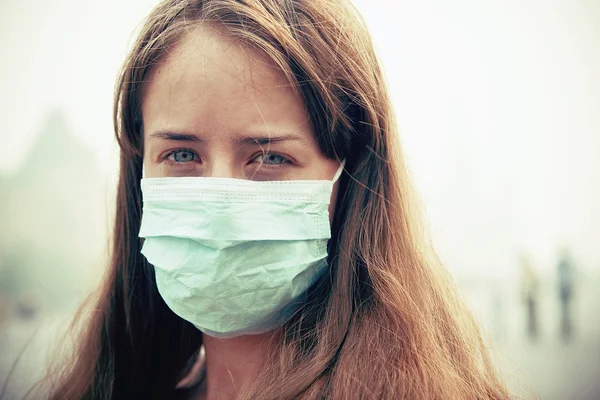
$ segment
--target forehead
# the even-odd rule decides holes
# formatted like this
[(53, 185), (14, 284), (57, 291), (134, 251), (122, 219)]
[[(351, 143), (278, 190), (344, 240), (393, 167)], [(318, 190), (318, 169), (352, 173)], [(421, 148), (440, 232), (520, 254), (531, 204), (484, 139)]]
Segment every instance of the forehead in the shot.
[(145, 129), (151, 129), (150, 125), (157, 129), (176, 128), (182, 129), (243, 130), (255, 125), (279, 124), (302, 124), (308, 120), (304, 104), (299, 94), (295, 91), (283, 72), (274, 66), (273, 61), (260, 51), (243, 46), (239, 42), (211, 26), (199, 26), (191, 31), (175, 46), (171, 49), (164, 61), (153, 69), (146, 84), (142, 101), (142, 111)]

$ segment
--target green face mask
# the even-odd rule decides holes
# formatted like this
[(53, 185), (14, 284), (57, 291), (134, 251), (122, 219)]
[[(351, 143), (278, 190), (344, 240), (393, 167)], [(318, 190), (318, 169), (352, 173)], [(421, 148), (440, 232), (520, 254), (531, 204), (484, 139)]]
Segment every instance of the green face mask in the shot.
[(302, 297), (327, 267), (327, 243), (331, 235), (328, 212), (333, 186), (343, 170), (343, 162), (332, 180), (271, 181), (263, 182), (224, 178), (144, 178), (141, 183), (144, 201), (142, 223), (139, 236), (145, 239), (142, 253), (154, 267), (159, 292), (171, 310), (206, 334), (217, 337), (230, 337), (267, 332), (284, 324), (302, 303)]

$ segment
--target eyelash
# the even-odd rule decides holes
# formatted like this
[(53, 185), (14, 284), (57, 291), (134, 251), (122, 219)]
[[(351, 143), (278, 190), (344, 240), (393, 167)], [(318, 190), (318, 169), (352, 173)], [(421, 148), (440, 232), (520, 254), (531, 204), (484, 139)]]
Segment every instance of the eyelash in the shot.
[[(198, 154), (194, 151), (190, 149), (182, 148), (180, 149), (175, 149), (166, 153), (165, 155), (161, 157), (161, 161), (165, 161), (174, 166), (179, 167), (189, 164), (195, 161), (200, 158)], [(279, 153), (261, 152), (252, 156), (250, 163), (253, 163), (258, 157), (262, 157), (266, 158), (270, 156), (278, 156), (282, 158), (282, 162), (279, 164), (268, 164), (263, 161), (261, 164), (261, 168), (272, 169), (282, 168), (286, 166), (293, 165), (293, 162), (287, 157)], [(179, 162), (174, 160), (170, 160), (170, 157), (179, 152), (189, 152), (193, 154), (193, 159), (187, 162)]]

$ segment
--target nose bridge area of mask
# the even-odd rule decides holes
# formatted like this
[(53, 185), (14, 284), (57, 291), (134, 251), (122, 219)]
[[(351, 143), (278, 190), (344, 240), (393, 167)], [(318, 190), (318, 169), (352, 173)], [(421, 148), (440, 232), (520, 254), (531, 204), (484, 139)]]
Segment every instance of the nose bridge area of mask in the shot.
[[(234, 176), (235, 175), (230, 169), (226, 167), (218, 168), (213, 167), (211, 175), (206, 178), (232, 179), (239, 179)], [(343, 172), (345, 165), (346, 160), (342, 160), (339, 166), (331, 180), (335, 184)], [(146, 166), (142, 163), (142, 179), (146, 180), (147, 178), (146, 170)], [(166, 179), (178, 179), (176, 178), (163, 178)]]
[(141, 180), (144, 200), (141, 237), (182, 237), (202, 242), (216, 238), (229, 241), (326, 239), (330, 237), (328, 210), (333, 185), (332, 181), (325, 180), (301, 181), (272, 181), (260, 182), (227, 178), (149, 178)]

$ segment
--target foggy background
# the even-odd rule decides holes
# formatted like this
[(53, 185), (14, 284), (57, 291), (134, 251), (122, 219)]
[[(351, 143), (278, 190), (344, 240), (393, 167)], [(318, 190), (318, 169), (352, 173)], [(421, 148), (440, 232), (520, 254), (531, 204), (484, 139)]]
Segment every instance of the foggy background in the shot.
[[(366, 19), (385, 70), (410, 167), (429, 220), (435, 245), (496, 345), (504, 373), (516, 392), (528, 398), (534, 393), (545, 399), (600, 399), (600, 77), (600, 0), (453, 0), (407, 1), (355, 0)], [(99, 281), (106, 263), (117, 167), (117, 151), (111, 121), (114, 80), (136, 28), (156, 1), (0, 0), (0, 122), (0, 386), (18, 354), (30, 343), (12, 375), (5, 396), (10, 396), (41, 374), (49, 346), (77, 306)], [(560, 337), (559, 260), (568, 252), (572, 335), (567, 339)], [(536, 335), (528, 334), (526, 293), (535, 298)]]

